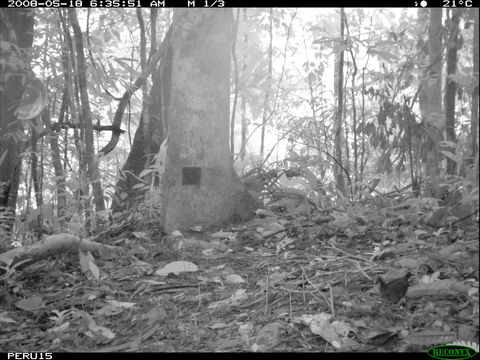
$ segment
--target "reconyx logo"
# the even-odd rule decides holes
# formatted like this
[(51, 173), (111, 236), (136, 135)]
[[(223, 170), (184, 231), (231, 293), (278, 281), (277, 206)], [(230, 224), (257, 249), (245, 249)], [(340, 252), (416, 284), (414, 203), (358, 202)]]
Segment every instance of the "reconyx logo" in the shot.
[(443, 360), (452, 359), (459, 360), (464, 359), (468, 359), (476, 355), (475, 349), (462, 345), (443, 345), (432, 348), (428, 351), (428, 355), (433, 358)]

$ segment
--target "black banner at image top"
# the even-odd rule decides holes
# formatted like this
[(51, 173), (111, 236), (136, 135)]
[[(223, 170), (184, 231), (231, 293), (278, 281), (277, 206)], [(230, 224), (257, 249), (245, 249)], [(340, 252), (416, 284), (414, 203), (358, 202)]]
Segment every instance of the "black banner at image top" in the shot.
[(429, 8), (433, 7), (456, 8), (467, 8), (478, 7), (479, 0), (395, 0), (387, 2), (380, 2), (372, 0), (338, 0), (331, 2), (304, 0), (299, 1), (293, 0), (8, 0), (1, 2), (1, 7), (16, 8), (34, 8), (38, 7), (59, 8), (79, 8), (83, 7), (96, 8), (135, 8), (140, 7), (151, 8), (155, 7), (162, 8), (180, 7), (187, 8), (260, 7), (297, 7), (356, 8), (372, 7), (383, 8)]

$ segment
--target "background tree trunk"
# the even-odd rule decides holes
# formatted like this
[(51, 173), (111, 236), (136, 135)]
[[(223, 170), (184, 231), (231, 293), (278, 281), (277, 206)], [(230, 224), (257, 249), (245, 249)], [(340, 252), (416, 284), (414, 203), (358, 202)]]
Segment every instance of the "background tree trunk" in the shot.
[(14, 112), (22, 96), (31, 71), (30, 63), (31, 59), (31, 49), (33, 41), (34, 21), (34, 12), (30, 9), (0, 9), (0, 40), (3, 44), (0, 48), (0, 57), (4, 62), (0, 69), (0, 247), (2, 247), (2, 230), (8, 233), (11, 229), (13, 224), (13, 216), (15, 212), (21, 164), (21, 154), (24, 140), (23, 123), (17, 119)]
[[(344, 51), (342, 50), (336, 54), (334, 87), (335, 89), (336, 108), (335, 117), (335, 156), (338, 163), (335, 166), (335, 175), (337, 191), (343, 195), (346, 195), (345, 183), (343, 169), (339, 166), (343, 161), (342, 151), (343, 137), (342, 125), (343, 119), (343, 73)], [(340, 41), (344, 42), (345, 16), (344, 9), (341, 7), (340, 14), (341, 19), (340, 32)]]
[(479, 33), (480, 29), (479, 22), (479, 10), (480, 9), (476, 8), (471, 10), (474, 11), (473, 54), (473, 69), (478, 69), (474, 74), (474, 79), (476, 80), (476, 84), (473, 89), (472, 94), (471, 119), (471, 152), (470, 163), (472, 163), (476, 158), (478, 162), (478, 154), (479, 150), (478, 145), (478, 135), (479, 113), (479, 80), (480, 80), (478, 71), (479, 67)]
[(88, 177), (92, 186), (96, 213), (105, 210), (105, 205), (102, 186), (100, 180), (100, 175), (98, 167), (98, 159), (95, 153), (93, 134), (93, 127), (88, 94), (87, 90), (86, 73), (86, 67), (82, 34), (77, 18), (75, 9), (69, 9), (69, 17), (74, 33), (74, 40), (76, 49), (77, 61), (78, 87), (80, 91), (81, 107), (82, 121), (84, 125), (85, 155)]
[[(452, 9), (449, 33), (449, 38), (447, 48), (447, 56), (446, 60), (447, 66), (446, 87), (445, 94), (445, 140), (450, 143), (448, 149), (453, 155), (455, 152), (456, 135), (455, 132), (455, 99), (457, 86), (453, 77), (456, 73), (457, 61), (458, 33), (461, 9)], [(447, 173), (451, 175), (455, 174), (457, 162), (452, 159), (447, 157)]]
[(260, 153), (263, 159), (265, 143), (265, 138), (266, 124), (268, 120), (271, 116), (270, 111), (270, 105), (269, 100), (271, 89), (271, 84), (273, 76), (272, 72), (273, 50), (273, 10), (274, 9), (270, 8), (269, 13), (269, 37), (268, 60), (268, 65), (267, 86), (265, 89), (265, 95), (264, 102), (262, 119), (261, 138)]
[[(65, 221), (64, 217), (67, 204), (66, 201), (66, 188), (65, 173), (63, 169), (59, 144), (58, 137), (58, 132), (52, 131), (49, 137), (49, 141), (50, 145), (52, 160), (52, 165), (54, 169), (55, 175), (55, 179), (57, 199), (57, 205), (58, 217), (61, 224)], [(46, 127), (51, 128), (52, 125), (50, 117), (50, 109), (46, 107), (42, 113), (42, 120)]]
[(423, 114), (425, 118), (425, 122), (429, 131), (429, 137), (426, 144), (426, 167), (425, 172), (427, 177), (432, 177), (439, 174), (439, 170), (438, 161), (439, 159), (436, 146), (441, 139), (441, 130), (443, 126), (442, 103), (442, 36), (443, 32), (442, 21), (442, 8), (433, 8), (429, 10), (429, 34), (428, 43), (429, 65), (430, 68), (424, 81), (422, 87), (421, 108), (423, 103), (424, 109)]
[[(159, 152), (160, 146), (166, 137), (167, 122), (167, 118), (170, 101), (171, 71), (172, 65), (171, 31), (169, 30), (166, 35), (162, 46), (164, 50), (161, 60), (153, 76), (152, 87), (149, 94), (150, 100), (148, 106), (143, 108), (139, 125), (135, 133), (134, 139), (131, 150), (122, 169), (122, 175), (119, 179), (116, 185), (116, 196), (112, 204), (112, 208), (114, 212), (125, 210), (132, 208), (139, 204), (139, 200), (143, 201), (143, 194), (145, 189), (138, 188), (134, 188), (135, 185), (141, 183), (138, 177), (140, 173), (148, 167), (149, 161), (147, 161), (148, 157)], [(148, 118), (145, 120), (145, 112), (149, 113)], [(146, 137), (149, 137), (148, 142)]]

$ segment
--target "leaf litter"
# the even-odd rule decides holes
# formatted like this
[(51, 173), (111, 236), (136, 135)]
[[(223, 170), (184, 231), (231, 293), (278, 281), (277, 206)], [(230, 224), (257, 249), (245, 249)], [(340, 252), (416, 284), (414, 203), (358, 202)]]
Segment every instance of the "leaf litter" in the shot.
[[(96, 260), (92, 254), (79, 252), (79, 256), (65, 255), (55, 261), (42, 261), (18, 272), (8, 273), (1, 282), (0, 343), (3, 349), (22, 352), (40, 348), (44, 351), (241, 352), (296, 352), (425, 351), (436, 344), (475, 340), (478, 333), (478, 225), (472, 222), (432, 224), (432, 215), (425, 211), (425, 201), (406, 201), (394, 206), (381, 206), (377, 204), (349, 204), (337, 209), (321, 210), (304, 196), (285, 196), (259, 212), (251, 221), (222, 228), (194, 226), (190, 232), (160, 235), (126, 224), (112, 237), (103, 231), (101, 242), (125, 247), (126, 254)], [(383, 304), (375, 282), (379, 275), (387, 280), (399, 277), (405, 270), (413, 273), (406, 296), (397, 304)]]

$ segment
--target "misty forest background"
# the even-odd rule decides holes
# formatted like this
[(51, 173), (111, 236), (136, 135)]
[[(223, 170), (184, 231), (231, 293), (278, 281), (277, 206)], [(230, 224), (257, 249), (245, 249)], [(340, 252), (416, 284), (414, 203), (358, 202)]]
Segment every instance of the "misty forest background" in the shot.
[[(360, 9), (345, 12), (333, 9), (235, 9), (234, 38), (232, 45), (230, 149), (239, 176), (253, 172), (264, 181), (298, 178), (290, 186), (301, 189), (318, 205), (325, 207), (363, 197), (366, 185), (373, 196), (378, 189), (382, 195), (409, 186), (416, 196), (460, 188), (463, 196), (475, 196), (478, 149), (478, 56), (475, 11), (408, 10)], [(3, 79), (34, 90), (35, 81), (42, 85), (36, 106), (44, 108), (40, 116), (26, 120), (20, 118), (10, 125), (11, 117), (2, 117), (2, 194), (0, 205), (11, 211), (2, 212), (5, 233), (23, 236), (30, 230), (56, 231), (66, 228), (76, 234), (94, 233), (98, 218), (107, 220), (124, 210), (140, 219), (154, 221), (160, 195), (152, 174), (157, 171), (159, 147), (166, 137), (167, 124), (158, 103), (169, 97), (158, 89), (170, 81), (151, 59), (171, 24), (172, 10), (158, 11), (113, 9), (107, 10), (83, 9), (72, 15), (66, 11), (37, 10), (25, 16), (34, 16), (35, 24), (23, 22), (32, 47), (28, 57), (32, 65), (18, 63), (22, 58), (3, 57)], [(12, 45), (3, 41), (2, 52), (9, 55)], [(262, 184), (251, 184), (257, 195), (264, 190)], [(77, 44), (79, 35), (85, 39), (80, 50)], [(12, 111), (10, 104), (3, 104), (3, 111)], [(5, 9), (2, 16), (7, 18), (12, 11)], [(84, 61), (79, 61), (79, 50), (84, 52)], [(15, 77), (23, 69), (28, 75)], [(15, 215), (15, 230), (11, 225)]]

